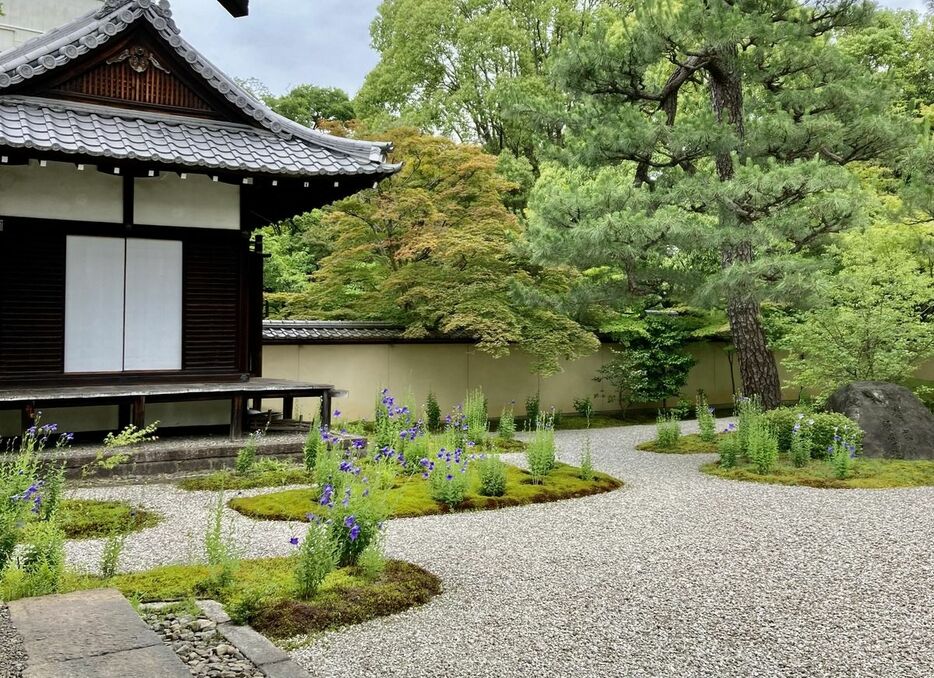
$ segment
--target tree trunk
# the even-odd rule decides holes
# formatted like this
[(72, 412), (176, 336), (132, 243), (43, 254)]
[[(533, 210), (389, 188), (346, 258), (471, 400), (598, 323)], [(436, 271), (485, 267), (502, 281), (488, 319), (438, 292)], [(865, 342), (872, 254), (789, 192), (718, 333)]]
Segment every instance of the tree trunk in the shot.
[[(761, 322), (759, 303), (748, 292), (731, 290), (727, 294), (727, 312), (734, 344), (739, 363), (743, 393), (747, 396), (758, 396), (766, 410), (781, 405), (781, 386), (774, 357), (768, 347)], [(736, 151), (742, 156), (745, 133), (744, 127), (742, 82), (735, 46), (731, 45), (717, 51), (708, 68), (712, 107), (719, 123), (730, 125), (736, 138)], [(725, 243), (721, 250), (721, 265), (725, 270), (736, 264), (747, 264), (753, 261), (755, 256), (752, 245), (748, 240), (735, 243)], [(731, 152), (725, 151), (717, 154), (716, 163), (719, 179), (724, 182), (731, 181), (734, 176), (734, 159)], [(741, 217), (724, 204), (720, 213), (720, 224), (724, 231), (737, 225), (744, 225)]]

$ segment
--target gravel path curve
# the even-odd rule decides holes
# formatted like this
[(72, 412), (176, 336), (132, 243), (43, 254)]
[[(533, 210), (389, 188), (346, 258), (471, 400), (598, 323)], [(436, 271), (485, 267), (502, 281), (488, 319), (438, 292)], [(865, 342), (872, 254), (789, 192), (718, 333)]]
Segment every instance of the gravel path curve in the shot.
[[(831, 491), (730, 482), (701, 475), (696, 467), (710, 457), (665, 455), (634, 451), (634, 443), (653, 437), (653, 427), (643, 426), (591, 431), (595, 467), (623, 478), (627, 485), (617, 492), (565, 502), (502, 510), (391, 521), (387, 536), (388, 555), (418, 563), (442, 577), (446, 592), (424, 607), (325, 635), (293, 656), (315, 676), (523, 676), (931, 676), (934, 666), (934, 488), (879, 491)], [(184, 493), (162, 486), (81, 490), (80, 496), (125, 496), (183, 519), (200, 541), (211, 493)], [(185, 561), (193, 551), (182, 536), (187, 528), (164, 524), (133, 537), (128, 544), (126, 566), (136, 569), (167, 560)], [(248, 556), (287, 552), (287, 537), (301, 528), (281, 523), (257, 523), (238, 516), (234, 521)], [(583, 433), (558, 432), (561, 459), (576, 463)], [(72, 563), (96, 564), (97, 543), (69, 543)]]

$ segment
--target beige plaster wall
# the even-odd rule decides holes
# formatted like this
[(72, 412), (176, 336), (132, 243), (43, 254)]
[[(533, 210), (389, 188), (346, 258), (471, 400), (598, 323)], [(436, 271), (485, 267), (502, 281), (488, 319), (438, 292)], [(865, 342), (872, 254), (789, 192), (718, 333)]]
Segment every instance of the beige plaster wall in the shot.
[[(572, 413), (574, 398), (590, 395), (597, 409), (615, 410), (610, 393), (594, 380), (600, 367), (613, 358), (611, 347), (604, 345), (597, 353), (563, 365), (563, 371), (551, 377), (540, 377), (530, 371), (531, 358), (519, 351), (505, 358), (494, 359), (468, 344), (366, 344), (361, 345), (275, 345), (264, 348), (264, 376), (328, 384), (349, 391), (349, 396), (335, 401), (335, 406), (349, 419), (372, 418), (374, 401), (378, 390), (387, 386), (398, 396), (412, 395), (416, 403), (423, 403), (431, 389), (444, 411), (462, 402), (468, 390), (481, 387), (487, 395), (491, 414), (497, 415), (505, 405), (515, 400), (517, 413), (524, 413), (526, 397), (540, 392), (542, 406)], [(722, 344), (699, 344), (689, 348), (698, 359), (682, 395), (692, 401), (698, 389), (703, 388), (712, 403), (727, 404), (733, 402), (729, 360)], [(296, 415), (308, 420), (317, 413), (318, 400), (296, 400)], [(266, 401), (263, 408), (279, 408), (280, 401)]]
[(27, 165), (0, 166), (0, 215), (37, 218), (118, 223), (122, 222), (122, 177), (97, 171), (93, 165), (85, 165), (83, 172), (71, 163), (49, 162), (43, 168), (38, 161), (33, 160)]
[(103, 0), (3, 0), (0, 18), (0, 52), (16, 46), (45, 32), (66, 23), (87, 11), (100, 7)]
[(240, 186), (213, 181), (210, 176), (201, 174), (187, 174), (184, 180), (177, 173), (167, 172), (155, 177), (140, 177), (135, 180), (134, 211), (134, 223), (142, 225), (155, 225), (238, 230), (240, 226)]

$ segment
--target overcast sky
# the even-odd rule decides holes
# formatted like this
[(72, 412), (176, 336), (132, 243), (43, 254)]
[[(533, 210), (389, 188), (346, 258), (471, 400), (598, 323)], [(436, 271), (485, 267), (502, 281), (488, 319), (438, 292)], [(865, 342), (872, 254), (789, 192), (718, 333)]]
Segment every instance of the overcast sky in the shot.
[[(294, 85), (305, 83), (344, 88), (352, 96), (361, 85), (366, 74), (377, 62), (377, 56), (370, 48), (369, 26), (376, 13), (380, 0), (252, 0), (250, 17), (234, 19), (214, 0), (172, 0), (175, 17), (186, 39), (202, 51), (223, 70), (233, 77), (259, 78), (276, 94), (287, 92)], [(882, 0), (881, 4), (892, 7), (921, 9), (924, 0)]]

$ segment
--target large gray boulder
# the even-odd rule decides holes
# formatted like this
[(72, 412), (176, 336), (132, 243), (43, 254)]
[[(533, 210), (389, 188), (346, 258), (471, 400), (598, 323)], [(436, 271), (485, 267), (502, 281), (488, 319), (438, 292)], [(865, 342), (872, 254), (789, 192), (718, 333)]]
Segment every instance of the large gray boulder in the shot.
[(830, 410), (842, 413), (857, 423), (864, 433), (863, 452), (864, 456), (904, 459), (934, 459), (934, 416), (909, 389), (894, 384), (881, 382), (855, 382), (840, 388), (830, 398), (827, 405)]

